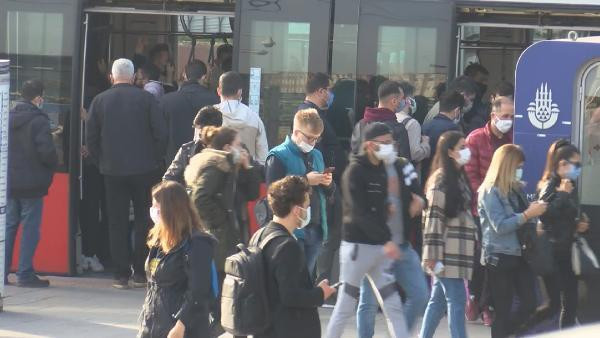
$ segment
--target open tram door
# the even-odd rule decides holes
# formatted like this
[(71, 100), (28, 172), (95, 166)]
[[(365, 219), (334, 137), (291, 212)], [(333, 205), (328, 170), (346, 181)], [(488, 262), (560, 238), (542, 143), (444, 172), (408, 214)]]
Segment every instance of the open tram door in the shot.
[[(584, 235), (598, 257), (600, 253), (600, 37), (593, 37), (578, 39), (572, 32), (569, 40), (552, 40), (538, 42), (525, 50), (518, 61), (516, 70), (514, 142), (523, 147), (527, 159), (524, 170), (524, 180), (528, 182), (527, 189), (530, 197), (534, 199), (535, 187), (542, 174), (549, 145), (559, 138), (569, 139), (581, 150), (583, 170), (578, 182), (578, 191), (583, 209), (590, 217), (590, 230)], [(583, 280), (580, 284), (580, 300), (578, 318), (581, 323), (600, 320), (600, 290), (595, 286), (600, 280)]]

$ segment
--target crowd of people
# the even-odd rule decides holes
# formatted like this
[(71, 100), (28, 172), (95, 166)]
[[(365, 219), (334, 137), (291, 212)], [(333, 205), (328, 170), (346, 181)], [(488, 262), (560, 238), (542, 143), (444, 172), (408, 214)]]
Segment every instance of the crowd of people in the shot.
[[(112, 64), (111, 87), (95, 96), (85, 116), (85, 145), (82, 154), (105, 195), (94, 197), (96, 218), (82, 226), (85, 254), (96, 259), (84, 262), (98, 269), (99, 205), (105, 203), (115, 288), (143, 287), (148, 289), (140, 320), (139, 337), (215, 337), (248, 318), (230, 318), (240, 294), (233, 290), (247, 272), (235, 271), (234, 264), (252, 264), (231, 257), (259, 252), (268, 321), (260, 331), (246, 332), (237, 327), (235, 336), (276, 337), (321, 337), (318, 308), (327, 302), (335, 307), (324, 333), (327, 338), (343, 337), (345, 324), (355, 315), (359, 337), (373, 337), (378, 307), (383, 311), (387, 330), (392, 337), (407, 337), (420, 327), (419, 337), (433, 337), (441, 319), (446, 316), (452, 338), (466, 337), (466, 320), (476, 320), (481, 316), (495, 338), (521, 334), (560, 313), (560, 328), (576, 324), (577, 282), (571, 263), (571, 247), (577, 235), (589, 229), (589, 218), (581, 212), (575, 186), (582, 167), (578, 149), (566, 140), (555, 141), (548, 151), (545, 171), (537, 185), (538, 199), (531, 203), (524, 194), (523, 167), (526, 159), (520, 146), (512, 144), (514, 105), (512, 84), (502, 83), (491, 91), (489, 105), (484, 100), (489, 72), (480, 65), (470, 65), (462, 76), (452, 80), (427, 115), (419, 117), (414, 85), (385, 79), (377, 86), (377, 103), (365, 109), (364, 117), (355, 124), (349, 149), (344, 148), (327, 113), (334, 100), (329, 76), (322, 73), (308, 75), (305, 101), (299, 102), (289, 134), (281, 144), (269, 148), (262, 118), (242, 102), (243, 77), (232, 71), (222, 73), (214, 90), (204, 85), (208, 71), (204, 63), (194, 60), (185, 66), (183, 84), (175, 91), (163, 87), (173, 79), (160, 71), (164, 50), (155, 50), (150, 61), (136, 71), (132, 60), (118, 59)], [(46, 115), (42, 114), (43, 86), (36, 80), (23, 84), (22, 99), (10, 113), (9, 196), (7, 211), (6, 282), (17, 228), (23, 226), (17, 280), (18, 286), (48, 286), (49, 282), (34, 275), (32, 260), (39, 237), (42, 208), (57, 160)], [(525, 242), (526, 235), (543, 230), (549, 239), (552, 271), (540, 272), (529, 257), (536, 254)], [(261, 230), (250, 236), (247, 203), (258, 199), (263, 181), (267, 187), (268, 217)], [(541, 276), (549, 299), (548, 305), (538, 308), (536, 275)], [(339, 249), (339, 282), (331, 285), (334, 257)]]

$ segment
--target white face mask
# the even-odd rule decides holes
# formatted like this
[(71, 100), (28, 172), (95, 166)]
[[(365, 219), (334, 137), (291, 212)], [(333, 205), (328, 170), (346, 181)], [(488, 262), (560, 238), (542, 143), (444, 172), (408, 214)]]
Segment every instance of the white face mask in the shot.
[(495, 121), (495, 125), (498, 130), (502, 133), (504, 134), (506, 133), (511, 129), (513, 124), (513, 120), (508, 120), (498, 119)]
[(374, 153), (376, 158), (383, 161), (387, 162), (395, 160), (397, 156), (397, 154), (394, 148), (394, 144), (380, 144), (378, 150)]
[(298, 146), (302, 152), (307, 153), (311, 152), (314, 149), (314, 145), (311, 145), (303, 141), (301, 141), (298, 145)]
[(516, 181), (521, 181), (523, 176), (523, 168), (517, 168), (515, 174)]
[(311, 219), (311, 208), (309, 205), (306, 209), (299, 207), (301, 209), (304, 211), (305, 211), (306, 215), (304, 218), (300, 217), (299, 218), (300, 222), (301, 220), (301, 226), (300, 224), (299, 228), (303, 228), (307, 226), (310, 223)]
[(235, 164), (239, 164), (241, 161), (241, 151), (236, 147), (231, 147), (231, 149), (230, 151), (232, 155), (232, 159), (234, 163)]
[(471, 152), (469, 148), (465, 148), (459, 151), (459, 156), (460, 156), (457, 162), (460, 166), (463, 166), (469, 162), (471, 157)]
[(150, 217), (154, 224), (155, 224), (159, 223), (160, 219), (160, 209), (156, 207), (151, 207), (149, 210)]

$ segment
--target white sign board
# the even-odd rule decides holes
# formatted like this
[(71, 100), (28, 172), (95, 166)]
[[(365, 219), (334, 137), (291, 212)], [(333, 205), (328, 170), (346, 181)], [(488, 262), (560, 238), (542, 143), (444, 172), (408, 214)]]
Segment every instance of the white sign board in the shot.
[(261, 76), (261, 68), (256, 68), (252, 67), (254, 68), (250, 68), (249, 91), (249, 108), (258, 115), (259, 113), (260, 106)]
[(4, 287), (4, 268), (6, 220), (7, 190), (7, 170), (8, 152), (9, 108), (9, 97), (10, 93), (9, 88), (10, 83), (9, 60), (0, 60), (0, 278), (0, 312), (3, 308), (3, 302), (2, 298), (5, 296)]

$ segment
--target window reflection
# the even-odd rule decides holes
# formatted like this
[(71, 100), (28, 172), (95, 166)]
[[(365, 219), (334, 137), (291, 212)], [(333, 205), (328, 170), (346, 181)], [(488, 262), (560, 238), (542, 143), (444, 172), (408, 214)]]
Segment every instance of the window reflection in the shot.
[(588, 73), (584, 81), (584, 92), (582, 128), (582, 148), (583, 166), (580, 190), (581, 190), (581, 203), (587, 205), (600, 205), (600, 181), (599, 177), (600, 169), (600, 63), (596, 63)]

